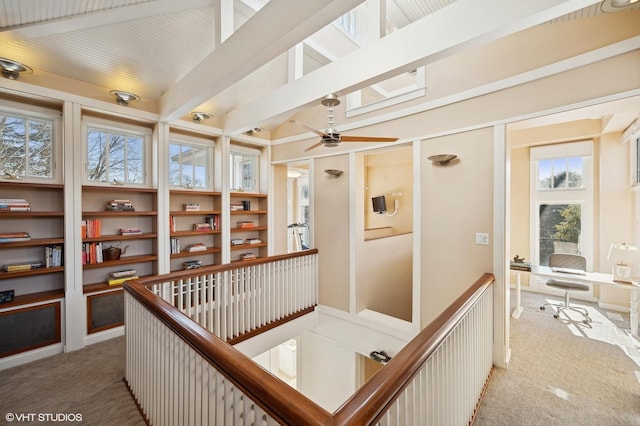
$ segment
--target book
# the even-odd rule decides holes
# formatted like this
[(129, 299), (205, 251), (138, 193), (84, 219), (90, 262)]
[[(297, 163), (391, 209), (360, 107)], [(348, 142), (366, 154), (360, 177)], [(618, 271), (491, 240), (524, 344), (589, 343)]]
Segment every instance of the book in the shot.
[(254, 222), (252, 221), (238, 221), (237, 223), (237, 227), (240, 228), (249, 228), (254, 227)]
[(241, 239), (231, 239), (231, 246), (236, 246), (245, 244), (243, 243), (245, 242)]
[(135, 275), (131, 275), (133, 276), (129, 276), (120, 278), (111, 278), (107, 279), (107, 284), (112, 285), (118, 285), (130, 280), (139, 278), (139, 276)]
[(116, 279), (116, 278), (120, 278), (129, 277), (137, 275), (137, 273), (135, 269), (126, 269), (128, 270), (114, 271), (110, 273), (110, 277)]
[(29, 233), (27, 232), (10, 232), (8, 233), (0, 233), (0, 238), (19, 238), (30, 237)]
[(34, 262), (26, 262), (9, 264), (3, 265), (1, 269), (5, 272), (12, 272), (28, 270), (34, 269), (41, 268), (45, 266), (44, 262), (40, 261), (36, 261)]
[(212, 228), (210, 224), (208, 223), (197, 223), (193, 224), (193, 230), (198, 231), (210, 231)]
[(187, 252), (194, 252), (203, 251), (207, 250), (207, 246), (205, 244), (201, 243), (194, 243), (196, 244), (191, 244), (186, 247), (185, 250)]
[(183, 262), (183, 267), (185, 270), (192, 269), (200, 268), (202, 265), (203, 264), (202, 261), (198, 260), (192, 260), (194, 261), (189, 261)]
[(130, 227), (128, 228), (120, 228), (119, 231), (121, 235), (131, 235), (142, 234), (142, 232), (141, 228), (137, 227)]
[(200, 204), (196, 203), (185, 203), (187, 204), (183, 204), (184, 211), (200, 211)]
[(245, 253), (240, 256), (240, 260), (250, 260), (255, 259), (258, 257), (253, 253)]
[(262, 243), (262, 240), (258, 238), (249, 238), (245, 240), (245, 243), (251, 245), (258, 244)]

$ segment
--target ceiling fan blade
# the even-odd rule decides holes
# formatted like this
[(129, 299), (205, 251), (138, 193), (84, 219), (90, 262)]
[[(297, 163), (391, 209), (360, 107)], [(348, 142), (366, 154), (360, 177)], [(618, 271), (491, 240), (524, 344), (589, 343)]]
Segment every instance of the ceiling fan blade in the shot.
[(324, 141), (322, 139), (321, 141), (305, 149), (304, 151), (307, 152), (318, 147), (323, 145), (324, 143)]
[(377, 137), (359, 136), (351, 136), (341, 135), (340, 137), (341, 141), (346, 142), (394, 142), (398, 140), (398, 138)]
[(302, 122), (297, 120), (288, 120), (292, 123), (302, 127), (322, 137), (329, 137), (331, 136), (323, 132), (314, 128), (313, 128)]

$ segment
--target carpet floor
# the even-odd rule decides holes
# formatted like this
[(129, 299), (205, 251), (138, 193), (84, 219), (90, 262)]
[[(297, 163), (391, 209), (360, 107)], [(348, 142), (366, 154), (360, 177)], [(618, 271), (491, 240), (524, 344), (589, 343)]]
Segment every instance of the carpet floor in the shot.
[[(594, 304), (576, 301), (588, 309), (593, 320), (590, 325), (581, 324), (579, 315), (554, 319), (552, 310), (540, 311), (539, 306), (549, 300), (558, 300), (540, 294), (523, 292), (522, 303), (524, 310), (520, 318), (511, 320), (511, 361), (508, 369), (496, 369), (480, 407), (474, 426), (492, 426), (563, 425), (598, 426), (611, 425), (640, 426), (640, 342), (629, 336), (629, 314), (600, 309)], [(0, 383), (0, 424), (26, 424), (51, 425), (70, 424), (136, 426), (145, 424), (123, 381), (125, 349), (124, 336), (77, 351), (58, 355), (2, 371)]]

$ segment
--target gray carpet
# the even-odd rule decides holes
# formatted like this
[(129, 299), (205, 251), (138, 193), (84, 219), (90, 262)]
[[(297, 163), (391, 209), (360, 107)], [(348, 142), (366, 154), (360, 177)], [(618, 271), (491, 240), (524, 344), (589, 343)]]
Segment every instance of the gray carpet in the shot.
[[(524, 292), (522, 297), (524, 309), (520, 319), (511, 321), (512, 360), (508, 370), (496, 369), (476, 419), (475, 426), (564, 425), (623, 425), (640, 426), (640, 343), (628, 337), (629, 315), (598, 309), (592, 304), (579, 303), (588, 307), (594, 320), (591, 326), (564, 319), (554, 319), (551, 311), (542, 312), (537, 308), (546, 300), (543, 295)], [(124, 373), (124, 337), (93, 345), (81, 350), (52, 357), (0, 372), (0, 424), (6, 424), (6, 414), (74, 414), (82, 414), (82, 424), (132, 426), (145, 424), (122, 380)], [(14, 422), (10, 424), (77, 424), (81, 422)]]
[(552, 309), (540, 312), (539, 308), (547, 299), (555, 302), (559, 299), (539, 294), (523, 292), (522, 303), (524, 310), (519, 320), (511, 320), (511, 361), (508, 369), (497, 369), (489, 385), (474, 426), (527, 425), (640, 425), (640, 345), (637, 339), (629, 337), (629, 314), (600, 309), (594, 304), (577, 301), (573, 302), (587, 308), (594, 321), (589, 325), (582, 324), (580, 315), (572, 312), (555, 320)]
[[(125, 351), (124, 336), (108, 341), (95, 344), (78, 351), (57, 355), (0, 372), (0, 424), (58, 425), (65, 424), (135, 426), (145, 424), (123, 381), (125, 361)], [(11, 414), (22, 415), (35, 414), (34, 421), (17, 421), (9, 422)], [(39, 415), (45, 415), (53, 414), (52, 421), (39, 422)], [(74, 420), (72, 415), (81, 414), (82, 422), (74, 421), (61, 422), (56, 420)]]

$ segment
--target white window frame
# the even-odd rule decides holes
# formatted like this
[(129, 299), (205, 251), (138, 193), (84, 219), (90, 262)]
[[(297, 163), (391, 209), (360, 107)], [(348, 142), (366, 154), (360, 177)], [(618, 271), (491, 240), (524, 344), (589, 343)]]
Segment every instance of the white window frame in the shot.
[(2, 175), (3, 170), (0, 170), (0, 181), (54, 184), (63, 184), (63, 174), (62, 163), (62, 135), (61, 112), (58, 110), (6, 100), (0, 100), (0, 113), (17, 117), (22, 117), (28, 119), (44, 120), (52, 122), (52, 154), (51, 159), (53, 164), (51, 168), (52, 172), (51, 177), (42, 177), (32, 176), (6, 177)]
[[(83, 185), (96, 186), (118, 186), (136, 188), (152, 188), (151, 169), (151, 151), (152, 129), (142, 126), (94, 117), (86, 116), (82, 118), (82, 132), (83, 142), (82, 146), (83, 166), (82, 181)], [(143, 165), (143, 182), (139, 183), (119, 182), (117, 183), (96, 181), (88, 179), (88, 132), (90, 128), (117, 134), (124, 134), (142, 137), (144, 146), (143, 151), (144, 156)]]
[(213, 190), (213, 179), (214, 151), (215, 143), (212, 139), (201, 138), (185, 135), (173, 133), (170, 133), (169, 139), (169, 143), (167, 146), (167, 158), (169, 162), (169, 149), (171, 144), (179, 144), (182, 146), (187, 146), (201, 148), (205, 150), (206, 154), (206, 159), (205, 163), (206, 167), (206, 184), (202, 187), (187, 187), (183, 185), (172, 185), (169, 181), (168, 183), (170, 188), (178, 188), (198, 190)]
[(236, 191), (241, 190), (245, 192), (252, 193), (260, 193), (260, 179), (261, 157), (261, 150), (254, 148), (246, 147), (238, 145), (231, 145), (230, 150), (229, 159), (229, 178), (233, 173), (233, 169), (234, 163), (231, 159), (231, 155), (236, 154), (256, 156), (256, 160), (254, 170), (254, 187), (252, 190), (248, 190), (245, 188), (232, 188), (232, 180), (229, 181), (229, 186), (231, 191)]
[[(592, 270), (594, 241), (594, 208), (593, 204), (594, 182), (594, 149), (592, 140), (533, 147), (530, 150), (530, 203), (531, 209), (530, 218), (530, 250), (532, 262), (538, 265), (540, 261), (539, 238), (540, 216), (540, 206), (544, 204), (579, 204), (581, 208), (581, 235), (580, 254), (586, 258), (588, 270)], [(538, 165), (538, 160), (566, 157), (583, 157), (583, 164), (582, 187), (578, 188), (550, 189), (538, 189), (539, 170)]]

